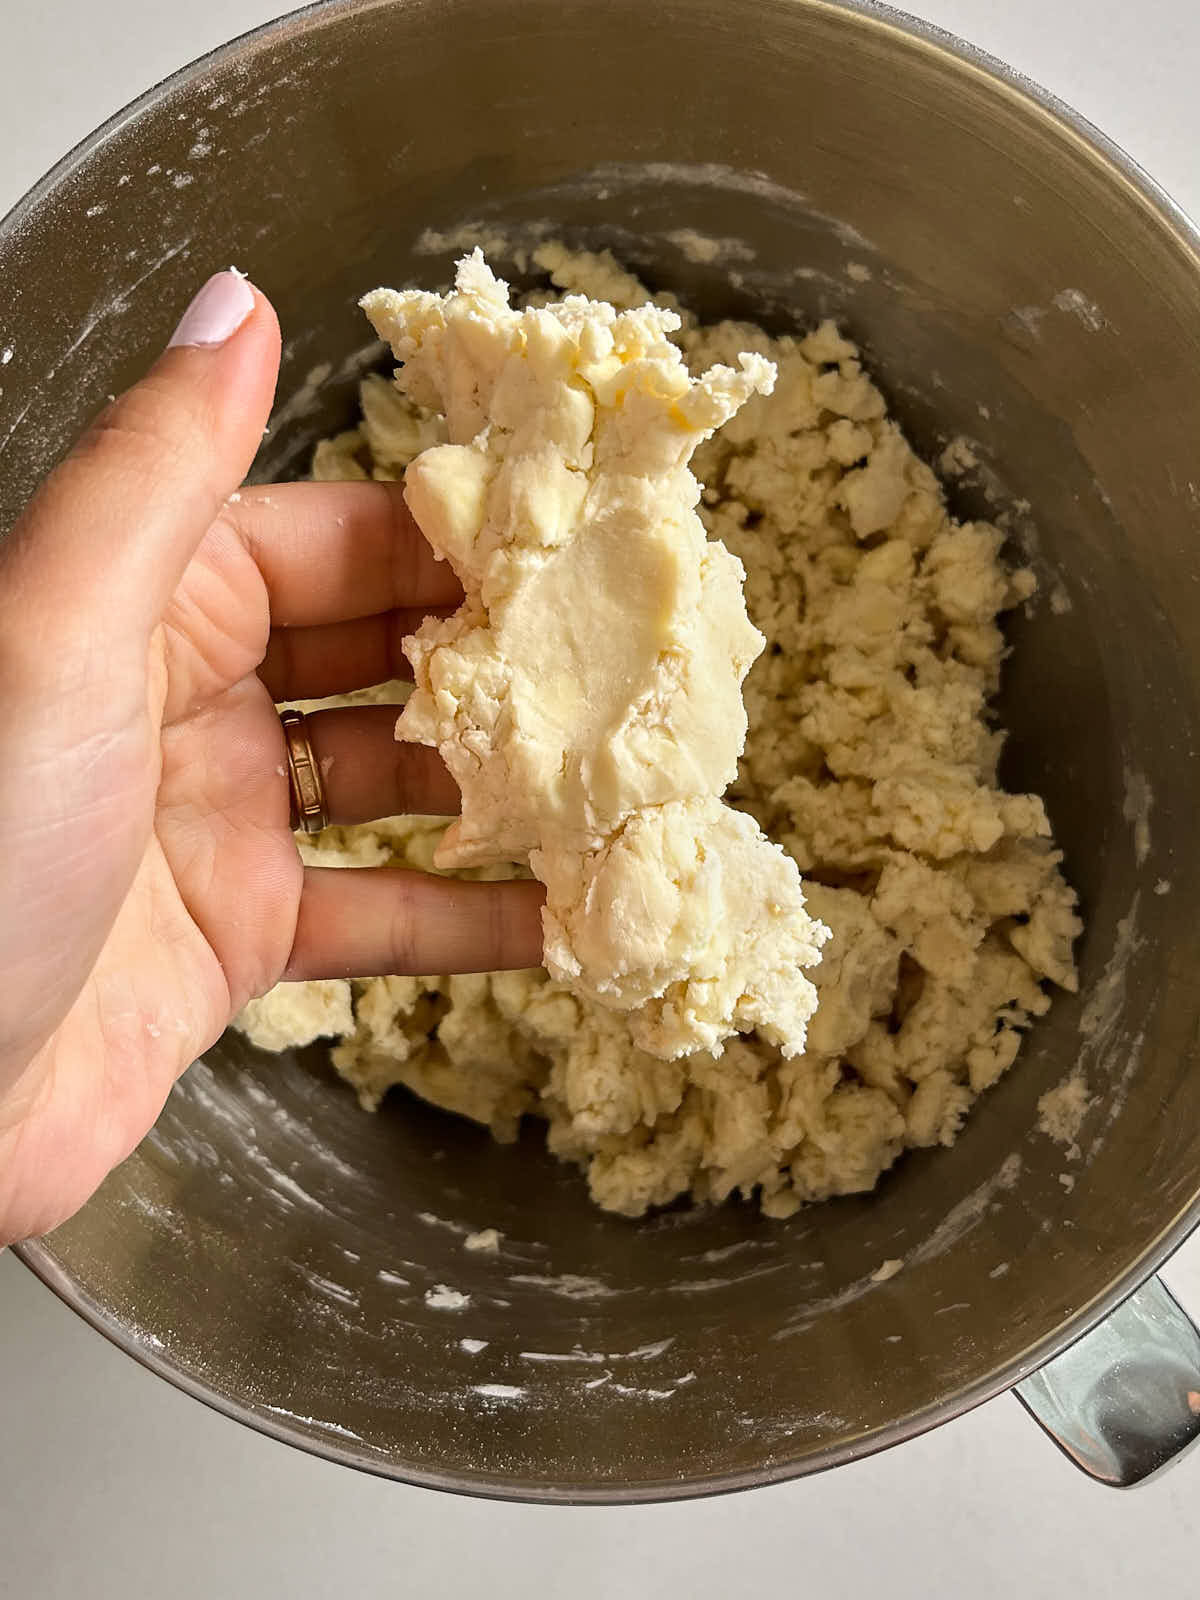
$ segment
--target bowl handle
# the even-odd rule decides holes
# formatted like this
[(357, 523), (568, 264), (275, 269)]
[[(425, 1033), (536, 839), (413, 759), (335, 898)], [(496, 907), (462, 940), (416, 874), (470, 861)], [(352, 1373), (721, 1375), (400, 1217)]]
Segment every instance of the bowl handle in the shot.
[(1097, 1326), (1054, 1359), (1014, 1387), (1017, 1396), (1041, 1426), (1079, 1468), (1098, 1481), (1114, 1487), (1131, 1487), (1178, 1456), (1200, 1433), (1200, 1332), (1159, 1278), (1153, 1277)]

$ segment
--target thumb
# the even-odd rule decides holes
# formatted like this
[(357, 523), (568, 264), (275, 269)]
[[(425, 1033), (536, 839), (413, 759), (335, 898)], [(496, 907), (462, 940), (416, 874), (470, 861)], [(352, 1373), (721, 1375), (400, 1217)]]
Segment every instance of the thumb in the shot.
[(107, 614), (120, 620), (122, 631), (147, 635), (159, 619), (188, 562), (224, 500), (242, 482), (262, 438), (274, 394), (280, 351), (279, 325), (269, 301), (234, 269), (211, 276), (191, 302), (164, 352), (147, 376), (116, 400), (99, 417), (42, 486), (13, 531), (4, 554), (9, 598), (28, 606), (43, 638), (55, 636), (57, 623), (93, 634), (98, 597), (105, 596)]

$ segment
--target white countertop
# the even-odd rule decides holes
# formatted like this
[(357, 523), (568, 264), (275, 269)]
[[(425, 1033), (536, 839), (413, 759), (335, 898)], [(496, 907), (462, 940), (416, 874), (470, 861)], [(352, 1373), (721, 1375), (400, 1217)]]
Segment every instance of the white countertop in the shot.
[[(982, 1600), (1126, 1596), (1134, 1584), (1170, 1596), (1194, 1592), (1200, 1512), (1200, 1449), (1151, 1485), (1121, 1496), (1089, 1483), (1062, 1458), (1009, 1396), (907, 1446), (816, 1479), (710, 1502), (611, 1510), (513, 1507), (432, 1494), (355, 1474), (283, 1447), (201, 1407), (110, 1348), (8, 1256), (0, 1258), (0, 1596), (31, 1600), (134, 1600), (163, 1593), (172, 1599), (413, 1595), (450, 1600), (571, 1595), (573, 1600), (708, 1600), (759, 1588), (837, 1599), (936, 1594)], [(1199, 5), (1180, 0), (910, 0), (912, 10), (999, 55), (1062, 96), (1124, 146), (1191, 212), (1200, 218)], [(35, 0), (0, 0), (0, 213), (72, 144), (150, 83), (209, 48), (277, 13), (272, 0)], [(1196, 1315), (1200, 1313), (1200, 1234), (1172, 1262), (1165, 1276)]]

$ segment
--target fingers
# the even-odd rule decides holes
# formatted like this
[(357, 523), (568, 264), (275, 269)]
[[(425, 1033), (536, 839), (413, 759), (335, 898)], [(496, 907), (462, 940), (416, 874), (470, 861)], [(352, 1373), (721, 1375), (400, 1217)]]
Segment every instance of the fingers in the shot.
[[(122, 640), (148, 636), (204, 533), (250, 466), (271, 408), (281, 344), (276, 317), (267, 300), (241, 277), (229, 271), (211, 277), (189, 307), (169, 347), (146, 377), (107, 408), (35, 495), (5, 552), (9, 594), (21, 608), (33, 607), (41, 638), (50, 645), (60, 633), (77, 642), (80, 632)], [(97, 614), (94, 596), (104, 594), (105, 604)]]
[(427, 608), (458, 604), (462, 591), (448, 563), (436, 560), (405, 505), (400, 483), (307, 483), (242, 490), (221, 513), (235, 527), (257, 563), (269, 592), (274, 624), (307, 627), (371, 615), (402, 607)]
[(398, 742), (394, 736), (398, 707), (376, 705), (311, 712), (307, 718), (307, 732), (322, 777), (327, 811), (332, 822), (347, 824), (400, 815), (457, 815), (461, 802), (460, 792), (435, 750), (419, 745)]
[[(387, 682), (395, 678), (411, 679), (411, 669), (402, 651), (402, 640), (417, 629), (427, 614), (424, 610), (396, 610), (379, 615), (309, 627), (273, 629), (258, 674), (276, 701), (323, 697)], [(432, 614), (445, 614), (444, 607)]]
[(542, 959), (541, 907), (545, 891), (533, 881), (467, 882), (399, 869), (308, 868), (305, 873), (294, 946), (283, 976), (285, 980), (386, 975), (436, 975), (538, 966)]

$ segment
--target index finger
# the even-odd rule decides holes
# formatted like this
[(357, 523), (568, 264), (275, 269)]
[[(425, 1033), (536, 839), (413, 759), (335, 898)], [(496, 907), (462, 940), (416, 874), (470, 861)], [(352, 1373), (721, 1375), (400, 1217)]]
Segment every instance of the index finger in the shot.
[(530, 880), (466, 881), (400, 868), (326, 868), (306, 866), (294, 942), (283, 977), (289, 981), (320, 977), (454, 974), (535, 967), (542, 963), (542, 884)]
[(268, 590), (273, 626), (309, 626), (358, 618), (398, 608), (452, 606), (462, 599), (462, 590), (449, 564), (436, 559), (405, 504), (399, 482), (304, 482), (242, 489), (225, 504), (220, 519), (232, 527), (258, 566)]

